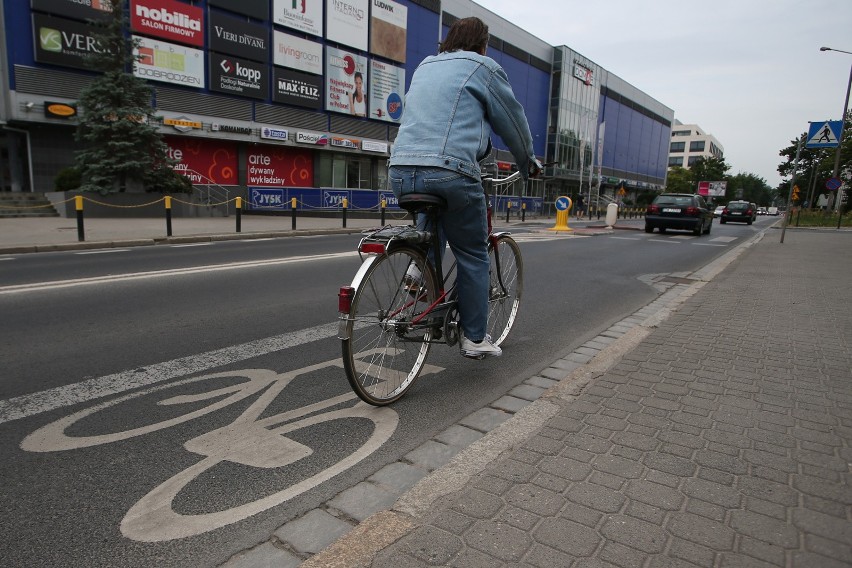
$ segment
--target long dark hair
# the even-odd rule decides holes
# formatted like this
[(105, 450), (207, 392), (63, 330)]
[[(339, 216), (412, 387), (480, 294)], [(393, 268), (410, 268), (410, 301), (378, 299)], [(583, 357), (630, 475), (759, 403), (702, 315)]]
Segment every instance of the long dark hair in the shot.
[(446, 52), (459, 51), (459, 50), (477, 52), (483, 51), (487, 46), (489, 38), (489, 28), (483, 21), (476, 17), (470, 17), (458, 20), (451, 26), (446, 38), (440, 45), (440, 53)]

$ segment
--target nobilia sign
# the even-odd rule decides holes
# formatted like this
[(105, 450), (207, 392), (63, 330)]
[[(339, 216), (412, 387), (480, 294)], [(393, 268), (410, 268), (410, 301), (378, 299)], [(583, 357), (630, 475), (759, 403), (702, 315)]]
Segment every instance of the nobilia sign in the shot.
[(31, 0), (31, 5), (32, 9), (37, 11), (48, 12), (52, 14), (85, 21), (90, 19), (95, 20), (105, 20), (109, 18), (111, 11), (111, 2), (108, 0)]
[(210, 53), (210, 89), (221, 92), (261, 99), (267, 99), (269, 90), (268, 85), (268, 66), (242, 59)]
[(263, 26), (221, 14), (217, 12), (210, 11), (208, 15), (209, 27), (208, 39), (209, 43), (209, 50), (234, 55), (252, 60), (266, 63), (269, 59), (269, 50), (268, 29)]

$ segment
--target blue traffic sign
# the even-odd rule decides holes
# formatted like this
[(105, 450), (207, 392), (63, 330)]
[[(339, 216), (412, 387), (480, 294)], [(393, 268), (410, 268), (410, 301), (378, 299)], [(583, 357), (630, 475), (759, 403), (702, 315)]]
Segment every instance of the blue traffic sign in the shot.
[(842, 121), (826, 121), (822, 122), (811, 122), (809, 128), (807, 140), (805, 146), (807, 148), (832, 148), (838, 146), (842, 125)]
[(566, 210), (571, 206), (571, 201), (569, 197), (565, 196), (561, 196), (556, 199), (555, 204), (556, 209), (560, 211)]
[(833, 177), (826, 180), (825, 187), (830, 190), (834, 191), (840, 188), (843, 182), (837, 177)]

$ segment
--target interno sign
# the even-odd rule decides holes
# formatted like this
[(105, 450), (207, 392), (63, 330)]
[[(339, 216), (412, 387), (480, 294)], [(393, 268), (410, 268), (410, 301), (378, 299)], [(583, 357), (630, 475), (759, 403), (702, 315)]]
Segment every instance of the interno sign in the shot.
[(131, 27), (134, 31), (190, 45), (203, 46), (204, 42), (203, 31), (203, 10), (199, 7), (170, 0), (131, 0)]

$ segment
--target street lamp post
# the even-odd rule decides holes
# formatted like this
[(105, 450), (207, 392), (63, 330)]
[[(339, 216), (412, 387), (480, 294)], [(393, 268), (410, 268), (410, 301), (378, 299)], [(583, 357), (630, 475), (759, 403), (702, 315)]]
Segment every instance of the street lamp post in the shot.
[[(839, 170), (841, 155), (841, 151), (846, 117), (852, 85), (852, 66), (850, 66), (850, 74), (845, 97), (841, 119), (841, 127), (838, 139), (838, 144), (835, 157), (835, 161), (833, 171), (833, 177), (837, 178), (839, 174)], [(835, 202), (835, 211), (840, 211), (843, 190), (842, 186), (837, 191)], [(820, 47), (820, 51), (835, 51), (852, 55), (852, 52), (826, 47)]]

